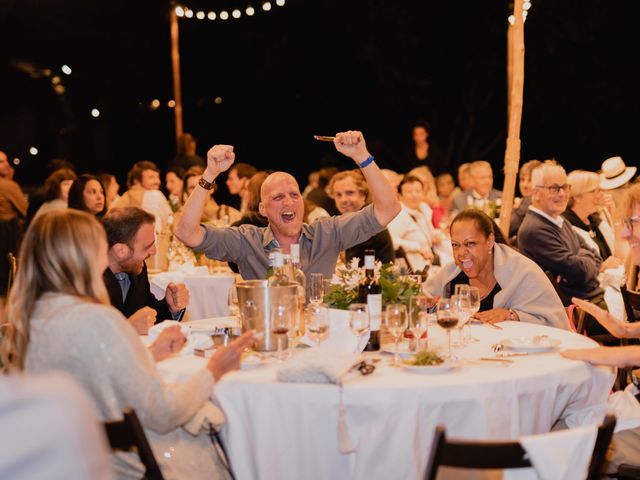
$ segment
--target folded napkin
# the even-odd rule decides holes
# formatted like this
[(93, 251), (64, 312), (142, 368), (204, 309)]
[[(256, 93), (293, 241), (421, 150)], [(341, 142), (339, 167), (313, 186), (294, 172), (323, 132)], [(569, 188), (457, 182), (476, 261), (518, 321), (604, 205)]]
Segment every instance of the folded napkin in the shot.
[(186, 431), (195, 436), (196, 436), (202, 431), (208, 432), (211, 427), (216, 431), (220, 431), (224, 425), (225, 419), (224, 415), (220, 408), (219, 408), (208, 400), (183, 427)]
[(639, 393), (638, 389), (634, 384), (630, 383), (624, 390), (615, 392), (609, 396), (608, 403), (610, 411), (616, 415), (617, 422), (614, 432), (640, 427), (640, 403), (636, 397)]
[(352, 368), (362, 360), (361, 354), (341, 351), (333, 351), (317, 349), (308, 349), (298, 353), (285, 362), (278, 370), (276, 375), (278, 380), (283, 382), (332, 383), (339, 386), (338, 442), (340, 452), (345, 454), (356, 452), (355, 447), (347, 429), (346, 412), (343, 402), (343, 378)]
[(166, 320), (151, 327), (148, 332), (148, 337), (151, 342), (155, 341), (158, 337), (161, 331), (171, 326), (178, 325), (182, 334), (186, 337), (186, 342), (179, 354), (184, 356), (193, 354), (195, 348), (204, 349), (209, 348), (213, 346), (213, 341), (210, 335), (199, 333), (193, 333), (188, 325), (182, 323), (174, 320)]
[(548, 433), (529, 436), (523, 436), (518, 439), (525, 451), (534, 469), (515, 469), (505, 470), (503, 480), (522, 480), (529, 479), (552, 480), (574, 480), (586, 478), (591, 460), (598, 429), (597, 424), (578, 428), (555, 431)]

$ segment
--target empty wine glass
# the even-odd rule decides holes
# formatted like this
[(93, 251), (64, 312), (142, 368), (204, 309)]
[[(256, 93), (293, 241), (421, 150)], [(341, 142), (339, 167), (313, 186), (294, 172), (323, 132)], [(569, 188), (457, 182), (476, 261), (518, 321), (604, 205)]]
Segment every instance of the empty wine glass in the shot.
[[(468, 290), (469, 306), (469, 319), (476, 313), (480, 310), (481, 299), (479, 289), (476, 287), (469, 286)], [(478, 342), (479, 340), (469, 334), (468, 342)], [(468, 322), (469, 328), (470, 330), (470, 322)]]
[(353, 334), (357, 336), (359, 341), (369, 330), (370, 328), (370, 321), (366, 303), (356, 303), (349, 306), (349, 326)]
[(393, 366), (400, 366), (399, 355), (399, 341), (407, 327), (407, 310), (405, 304), (389, 304), (385, 310), (384, 323), (386, 327), (394, 339), (395, 345), (395, 352), (393, 362)]
[(439, 326), (446, 330), (448, 337), (448, 352), (446, 358), (448, 360), (453, 360), (456, 358), (452, 355), (451, 344), (451, 330), (457, 325), (459, 320), (458, 316), (458, 312), (451, 298), (440, 298), (437, 303), (436, 312), (437, 322)]
[(236, 284), (234, 282), (230, 287), (228, 293), (228, 303), (229, 311), (231, 315), (238, 318), (240, 312), (238, 300)]
[(411, 332), (416, 340), (416, 350), (418, 351), (422, 350), (420, 346), (423, 334), (427, 332), (428, 326), (429, 301), (427, 296), (423, 295), (418, 295), (409, 297), (409, 328)]
[(282, 344), (283, 337), (285, 337), (292, 326), (292, 314), (290, 306), (284, 303), (275, 302), (271, 309), (271, 331), (276, 336), (277, 342), (277, 349), (276, 358), (280, 360), (284, 360), (284, 354)]
[(454, 306), (458, 313), (459, 321), (456, 329), (459, 333), (459, 340), (453, 345), (457, 347), (464, 347), (466, 343), (463, 330), (469, 321), (470, 311), (468, 289), (466, 289), (467, 294), (455, 294), (450, 297)]
[(323, 302), (324, 290), (324, 277), (322, 273), (310, 273), (310, 302), (315, 305), (319, 304)]
[(315, 341), (316, 345), (317, 346), (329, 336), (329, 325), (328, 314), (326, 305), (319, 303), (310, 303), (307, 309), (307, 319), (305, 328), (308, 336), (311, 340)]

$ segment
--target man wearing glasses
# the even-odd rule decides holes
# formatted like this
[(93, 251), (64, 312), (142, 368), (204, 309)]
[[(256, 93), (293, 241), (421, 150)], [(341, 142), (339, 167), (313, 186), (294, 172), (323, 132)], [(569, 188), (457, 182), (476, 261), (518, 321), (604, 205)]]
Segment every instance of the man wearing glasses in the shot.
[[(608, 311), (604, 296), (604, 291), (600, 286), (598, 279), (602, 258), (587, 246), (583, 239), (574, 231), (570, 223), (561, 217), (568, 204), (570, 186), (567, 182), (567, 176), (563, 166), (546, 163), (532, 171), (532, 203), (517, 233), (517, 244), (520, 251), (538, 264), (543, 270), (551, 272), (556, 279), (560, 290), (563, 294), (561, 300), (565, 306), (570, 306), (572, 297), (583, 298)], [(584, 322), (586, 332), (588, 336), (606, 333), (605, 329), (588, 314)]]

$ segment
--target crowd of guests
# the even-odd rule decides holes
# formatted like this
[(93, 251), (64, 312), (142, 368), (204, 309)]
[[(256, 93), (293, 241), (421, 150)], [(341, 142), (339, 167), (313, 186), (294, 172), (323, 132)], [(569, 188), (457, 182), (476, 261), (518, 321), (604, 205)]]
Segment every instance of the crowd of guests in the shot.
[[(247, 163), (236, 163), (233, 145), (215, 145), (203, 159), (195, 153), (195, 140), (189, 135), (165, 172), (148, 160), (135, 163), (127, 175), (127, 190), (121, 193), (114, 175), (78, 173), (67, 162), (48, 176), (40, 194), (27, 201), (4, 154), (0, 151), (0, 232), (4, 252), (14, 252), (19, 262), (6, 302), (0, 357), (4, 371), (42, 373), (55, 369), (69, 373), (92, 395), (100, 419), (118, 418), (125, 406), (136, 408), (167, 478), (225, 478), (230, 474), (208, 436), (190, 434), (180, 427), (208, 405), (215, 381), (239, 365), (240, 354), (254, 341), (251, 331), (218, 351), (195, 377), (180, 385), (164, 384), (154, 364), (181, 349), (185, 340), (178, 327), (166, 328), (147, 349), (137, 338), (160, 320), (181, 320), (190, 301), (186, 286), (170, 282), (161, 301), (150, 293), (146, 260), (157, 253), (156, 234), (168, 230), (188, 248), (227, 263), (245, 279), (266, 278), (270, 253), (277, 248), (288, 254), (292, 244), (299, 244), (302, 271), (332, 276), (339, 262), (362, 257), (365, 250), (373, 248), (381, 262), (404, 262), (409, 271), (429, 276), (424, 288), (432, 297), (449, 295), (462, 282), (479, 287), (483, 303), (476, 317), (481, 322), (524, 321), (571, 330), (565, 307), (576, 301), (587, 313), (586, 334), (609, 332), (615, 337), (639, 335), (625, 331), (609, 315), (605, 287), (615, 286), (609, 270), (624, 268), (635, 289), (640, 261), (640, 185), (632, 184), (637, 168), (626, 166), (620, 156), (605, 160), (600, 172), (575, 171), (568, 173), (554, 160), (526, 162), (520, 170), (518, 196), (507, 236), (495, 224), (503, 193), (494, 188), (492, 164), (481, 159), (458, 167), (455, 177), (430, 157), (434, 151), (428, 142), (428, 125), (421, 123), (414, 128), (415, 147), (410, 168), (403, 172), (379, 168), (359, 130), (336, 133), (335, 150), (354, 161), (353, 169), (322, 168), (312, 174), (304, 191), (290, 173), (258, 169)], [(611, 347), (597, 352), (566, 352), (567, 357), (619, 366), (639, 364), (638, 347)], [(236, 205), (221, 205), (215, 200), (216, 179), (224, 173), (229, 192), (237, 197)], [(121, 475), (138, 475), (140, 466), (125, 454), (117, 454), (115, 465)], [(3, 276), (10, 272), (10, 265), (2, 259)], [(628, 436), (636, 449), (638, 433)]]

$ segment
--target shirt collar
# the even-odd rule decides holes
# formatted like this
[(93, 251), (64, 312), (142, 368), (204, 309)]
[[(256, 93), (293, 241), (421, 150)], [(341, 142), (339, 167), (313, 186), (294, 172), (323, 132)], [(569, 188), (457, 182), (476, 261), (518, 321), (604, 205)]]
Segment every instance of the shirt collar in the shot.
[(534, 212), (542, 216), (550, 221), (560, 228), (562, 228), (564, 221), (563, 217), (561, 215), (557, 218), (554, 218), (549, 215), (543, 211), (539, 209), (529, 205), (529, 209)]
[[(270, 250), (273, 248), (279, 248), (280, 246), (277, 240), (274, 235), (270, 225), (266, 225), (268, 226), (264, 228), (263, 240), (262, 242), (263, 246), (266, 250)], [(309, 226), (305, 223), (303, 223), (301, 233), (299, 239), (303, 239), (301, 238), (304, 237), (310, 240), (314, 237), (313, 236), (310, 231)]]

